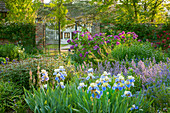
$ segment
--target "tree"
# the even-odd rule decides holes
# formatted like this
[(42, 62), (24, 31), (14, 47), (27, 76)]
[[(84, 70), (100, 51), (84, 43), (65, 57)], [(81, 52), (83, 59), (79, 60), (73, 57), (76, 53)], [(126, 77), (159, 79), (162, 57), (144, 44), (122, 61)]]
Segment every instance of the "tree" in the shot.
[(9, 11), (7, 15), (7, 20), (18, 23), (22, 22), (25, 23), (35, 23), (35, 20), (37, 16), (37, 11), (40, 6), (40, 1), (38, 0), (34, 0), (34, 2), (31, 1), (33, 0), (4, 0), (4, 1), (6, 5), (7, 9), (9, 9)]
[(49, 7), (51, 11), (52, 12), (48, 14), (46, 19), (45, 20), (46, 22), (55, 23), (59, 25), (55, 27), (58, 28), (59, 34), (59, 54), (60, 52), (60, 42), (61, 44), (60, 39), (60, 26), (62, 30), (63, 29), (64, 29), (65, 26), (71, 22), (72, 21), (68, 21), (66, 17), (68, 12), (67, 8), (63, 5), (71, 2), (71, 0), (52, 0), (50, 4), (49, 5), (45, 5), (45, 7)]

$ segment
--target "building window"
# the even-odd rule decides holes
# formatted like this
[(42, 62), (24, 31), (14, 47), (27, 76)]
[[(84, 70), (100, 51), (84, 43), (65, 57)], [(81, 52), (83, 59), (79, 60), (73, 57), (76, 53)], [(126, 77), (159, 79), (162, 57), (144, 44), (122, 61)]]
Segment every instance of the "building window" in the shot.
[(65, 32), (64, 35), (65, 40), (66, 39), (70, 39), (70, 32)]

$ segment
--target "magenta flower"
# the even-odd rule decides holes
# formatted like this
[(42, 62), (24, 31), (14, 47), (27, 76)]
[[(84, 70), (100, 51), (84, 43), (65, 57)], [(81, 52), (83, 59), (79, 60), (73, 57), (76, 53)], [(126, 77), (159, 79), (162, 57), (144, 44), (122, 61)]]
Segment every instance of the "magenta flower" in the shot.
[(140, 40), (139, 38), (138, 42), (142, 41)]
[(121, 33), (117, 34), (120, 36), (123, 34)]
[(127, 34), (131, 34), (131, 32), (127, 32)]
[(74, 45), (73, 45), (69, 47), (71, 48), (69, 49), (74, 49)]
[(114, 39), (118, 39), (119, 38), (120, 40), (119, 36), (115, 35), (114, 38)]
[(82, 57), (82, 53), (80, 53), (79, 56)]
[(123, 36), (121, 37), (125, 39), (125, 36)]
[(116, 45), (119, 45), (120, 43), (121, 42), (116, 42)]
[(76, 34), (80, 31), (75, 31), (72, 33)]
[(67, 39), (67, 43), (70, 43), (71, 42), (70, 38), (68, 41)]
[(79, 35), (83, 37), (84, 37), (84, 34)]
[(92, 48), (94, 48), (94, 50), (96, 50), (100, 47), (96, 45)]
[(125, 34), (124, 30), (123, 32), (122, 30), (122, 34)]
[(78, 47), (78, 44), (75, 44), (75, 47)]
[(107, 39), (106, 43), (110, 43), (109, 39), (108, 41)]
[(90, 52), (85, 52), (85, 54), (88, 54)]

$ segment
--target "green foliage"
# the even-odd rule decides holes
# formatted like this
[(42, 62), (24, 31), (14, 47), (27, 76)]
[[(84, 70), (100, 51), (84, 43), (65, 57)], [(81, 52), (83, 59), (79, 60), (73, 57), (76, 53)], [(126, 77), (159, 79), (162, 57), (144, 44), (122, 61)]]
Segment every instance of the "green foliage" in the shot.
[(19, 46), (17, 46), (13, 44), (7, 44), (3, 45), (0, 45), (0, 54), (1, 52), (0, 57), (2, 57), (6, 58), (7, 57), (11, 60), (16, 59), (21, 60), (19, 59), (24, 59), (26, 57), (26, 53), (24, 51), (24, 47), (22, 50), (22, 47), (18, 45)]
[(169, 99), (169, 87), (165, 86), (165, 84), (162, 84), (158, 86), (154, 85), (149, 87), (147, 87), (147, 91), (146, 92), (147, 98), (152, 98), (152, 100), (154, 100), (152, 104), (155, 109), (159, 109), (163, 110), (164, 108), (168, 108), (170, 106)]
[(153, 102), (149, 101), (146, 101), (141, 91), (139, 95), (140, 96), (130, 98), (126, 97), (121, 97), (122, 93), (121, 91), (115, 93), (112, 89), (107, 91), (103, 93), (103, 96), (99, 99), (95, 98), (91, 98), (91, 94), (81, 89), (79, 91), (77, 88), (75, 83), (69, 85), (67, 84), (64, 90), (59, 88), (52, 89), (51, 87), (47, 86), (47, 90), (43, 89), (39, 89), (37, 90), (33, 89), (33, 95), (30, 91), (26, 90), (25, 91), (25, 100), (32, 111), (40, 113), (53, 112), (89, 112), (87, 113), (94, 112), (109, 112), (116, 113), (124, 111), (125, 112), (129, 111), (131, 106), (134, 104), (138, 106), (140, 106), (139, 107), (138, 112), (142, 112), (139, 109), (143, 109), (144, 111), (149, 112), (149, 108), (151, 103)]
[(6, 39), (10, 41), (11, 42), (17, 43), (23, 46), (24, 47), (26, 52), (28, 53), (32, 53), (33, 46), (34, 48), (35, 46), (35, 25), (33, 24), (16, 23), (11, 23), (7, 22), (5, 23), (1, 23), (0, 26), (0, 33), (1, 31), (0, 39)]
[[(46, 7), (50, 8), (51, 12), (46, 16), (45, 21), (48, 22), (58, 24), (60, 21), (61, 25), (60, 23), (61, 27), (61, 29), (65, 29), (64, 28), (67, 24), (72, 23), (72, 21), (68, 21), (68, 18), (67, 20), (66, 16), (68, 12), (67, 7), (66, 7), (63, 5), (69, 3), (73, 0), (65, 0), (67, 1), (61, 0), (52, 0), (50, 4), (48, 5), (44, 5), (44, 7)], [(57, 30), (58, 25), (56, 28)]]
[(6, 63), (6, 59), (2, 57), (0, 57), (0, 63), (3, 63), (1, 62)]
[(3, 112), (8, 111), (12, 109), (16, 111), (20, 111), (18, 110), (20, 109), (24, 110), (21, 108), (25, 106), (21, 105), (23, 104), (23, 100), (22, 102), (20, 95), (24, 92), (20, 89), (13, 83), (9, 81), (7, 82), (5, 82), (1, 80), (0, 83), (0, 112), (3, 113)]
[(22, 22), (27, 23), (35, 23), (35, 20), (37, 16), (37, 10), (39, 9), (40, 5), (40, 1), (38, 0), (34, 0), (34, 2), (31, 1), (33, 0), (11, 0), (13, 1), (9, 0), (4, 0), (6, 5), (6, 8), (10, 10), (9, 11), (7, 15), (7, 20), (13, 22), (18, 23)]
[(151, 43), (147, 42), (142, 42), (144, 43), (139, 42), (135, 42), (130, 46), (128, 47), (124, 44), (117, 46), (112, 50), (112, 55), (115, 60), (123, 61), (123, 59), (131, 60), (134, 59), (143, 59), (141, 60), (149, 58), (153, 59), (154, 57), (157, 62), (163, 61), (167, 61), (166, 60), (167, 55), (162, 52), (160, 48), (160, 50), (155, 50), (153, 46), (152, 47)]

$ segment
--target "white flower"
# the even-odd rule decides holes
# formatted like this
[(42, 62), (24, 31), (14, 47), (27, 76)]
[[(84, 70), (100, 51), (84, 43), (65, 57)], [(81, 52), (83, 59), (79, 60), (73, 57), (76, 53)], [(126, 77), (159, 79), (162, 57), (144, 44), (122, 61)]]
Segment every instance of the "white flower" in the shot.
[(47, 84), (46, 85), (45, 83), (44, 88), (47, 89)]
[(61, 70), (59, 69), (55, 69), (54, 72), (59, 72)]
[(93, 68), (89, 68), (91, 69), (88, 69), (87, 73), (93, 73)]

